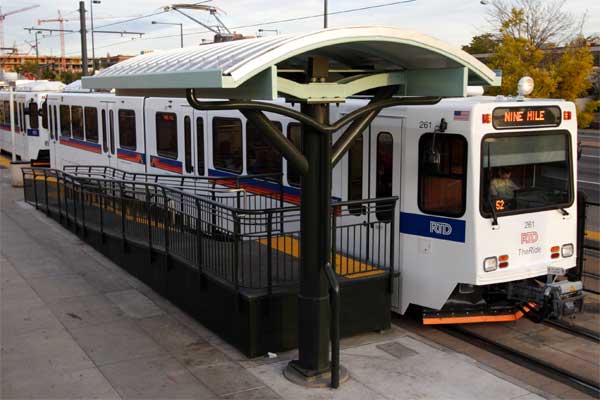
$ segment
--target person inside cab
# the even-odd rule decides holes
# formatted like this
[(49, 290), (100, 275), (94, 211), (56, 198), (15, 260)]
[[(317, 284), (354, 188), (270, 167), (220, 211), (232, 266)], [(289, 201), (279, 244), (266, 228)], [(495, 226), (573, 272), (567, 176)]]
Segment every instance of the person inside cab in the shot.
[(513, 199), (516, 190), (519, 190), (519, 186), (513, 182), (511, 178), (512, 172), (508, 167), (501, 167), (498, 172), (498, 176), (490, 181), (490, 190), (489, 192), (492, 199), (496, 200), (496, 210), (502, 210), (508, 207)]

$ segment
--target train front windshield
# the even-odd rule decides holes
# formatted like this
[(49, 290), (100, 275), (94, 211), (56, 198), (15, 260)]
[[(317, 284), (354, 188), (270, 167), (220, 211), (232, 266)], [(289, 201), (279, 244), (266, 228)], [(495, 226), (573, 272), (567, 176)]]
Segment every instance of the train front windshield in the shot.
[(481, 211), (484, 217), (491, 217), (493, 208), (496, 215), (523, 213), (570, 206), (573, 201), (572, 165), (569, 133), (565, 131), (546, 131), (537, 133), (523, 132), (487, 135), (483, 138), (482, 147)]

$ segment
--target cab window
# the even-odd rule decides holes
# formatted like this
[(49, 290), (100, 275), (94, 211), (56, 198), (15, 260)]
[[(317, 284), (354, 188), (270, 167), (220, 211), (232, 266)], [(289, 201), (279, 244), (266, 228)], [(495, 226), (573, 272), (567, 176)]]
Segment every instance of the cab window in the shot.
[(236, 173), (242, 173), (243, 166), (242, 145), (242, 125), (240, 120), (235, 118), (227, 118), (215, 117), (213, 120), (213, 144), (214, 166), (220, 169)]
[(134, 110), (120, 109), (118, 112), (119, 142), (120, 147), (125, 149), (136, 150), (136, 121), (135, 114)]
[(177, 117), (175, 113), (157, 112), (155, 116), (156, 126), (156, 132), (157, 152), (160, 156), (173, 159), (178, 159), (177, 130)]
[(464, 214), (466, 205), (467, 141), (462, 135), (443, 133), (427, 133), (420, 137), (419, 146), (419, 170), (418, 203), (420, 210), (425, 213), (453, 217), (459, 217)]

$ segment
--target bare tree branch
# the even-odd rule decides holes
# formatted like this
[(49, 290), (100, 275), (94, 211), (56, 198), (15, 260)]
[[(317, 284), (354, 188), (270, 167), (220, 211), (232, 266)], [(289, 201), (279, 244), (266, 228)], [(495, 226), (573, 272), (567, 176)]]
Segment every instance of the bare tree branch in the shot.
[[(494, 28), (498, 35), (507, 34), (515, 38), (525, 38), (531, 40), (534, 45), (539, 48), (552, 46), (572, 40), (581, 30), (586, 18), (585, 13), (578, 25), (572, 13), (565, 10), (565, 0), (494, 0), (487, 11), (488, 21)], [(515, 11), (522, 11), (522, 18), (515, 19)]]

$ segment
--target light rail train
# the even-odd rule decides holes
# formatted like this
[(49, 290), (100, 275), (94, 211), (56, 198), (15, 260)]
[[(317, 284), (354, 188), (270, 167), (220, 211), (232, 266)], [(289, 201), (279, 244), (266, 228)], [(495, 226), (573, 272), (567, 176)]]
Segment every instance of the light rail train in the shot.
[[(476, 96), (445, 99), (434, 105), (393, 107), (382, 111), (333, 171), (332, 194), (335, 199), (349, 200), (396, 196), (400, 199), (394, 215), (377, 216), (400, 221), (394, 242), (396, 259), (392, 269), (396, 275), (392, 303), (394, 311), (404, 314), (410, 305), (422, 307), (425, 324), (516, 320), (535, 303), (543, 308), (544, 315), (557, 316), (574, 312), (582, 306), (581, 284), (558, 278), (576, 265), (576, 148), (577, 130), (574, 104), (566, 101)], [(268, 145), (258, 131), (237, 111), (201, 112), (190, 107), (184, 99), (128, 97), (96, 93), (51, 93), (47, 95), (47, 121), (52, 168), (62, 169), (65, 165), (105, 165), (129, 171), (200, 176), (224, 176), (271, 173), (282, 173), (287, 203), (299, 203), (300, 178), (275, 149)], [(300, 146), (302, 134), (301, 124), (273, 113), (269, 117), (292, 142)], [(346, 103), (329, 107), (331, 121), (365, 104), (366, 100), (353, 98)], [(359, 206), (343, 218), (357, 221), (365, 218)], [(259, 185), (262, 190), (269, 190), (268, 180)]]
[[(48, 93), (61, 91), (66, 86), (61, 82), (41, 80), (43, 81), (32, 81), (20, 84), (13, 93), (15, 110), (15, 151), (17, 158), (23, 161), (33, 161), (34, 165), (49, 166), (49, 138), (46, 113), (44, 107)], [(12, 153), (11, 125), (10, 116), (9, 92), (4, 90), (0, 92), (0, 150)]]

